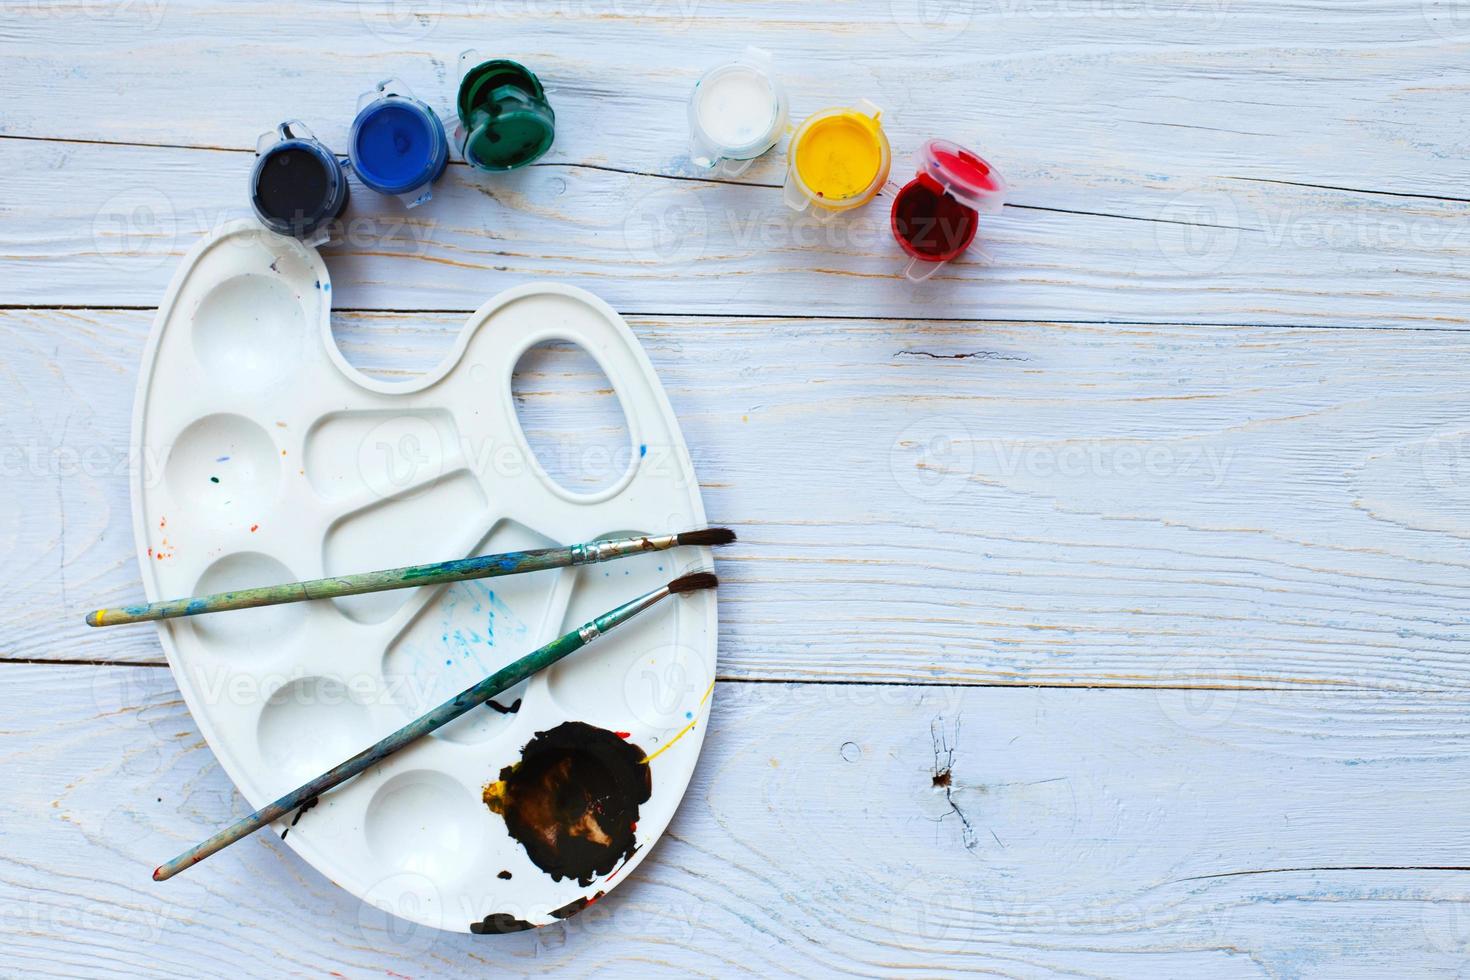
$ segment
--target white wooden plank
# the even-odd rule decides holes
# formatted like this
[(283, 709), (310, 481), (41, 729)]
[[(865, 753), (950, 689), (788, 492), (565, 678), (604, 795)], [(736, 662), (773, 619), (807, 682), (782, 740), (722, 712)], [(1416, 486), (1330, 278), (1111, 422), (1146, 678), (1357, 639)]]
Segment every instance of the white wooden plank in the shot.
[[(400, 226), (398, 210), (359, 193), (351, 239), (334, 264), (342, 304), (363, 308), (473, 308), (490, 278), (551, 274), (593, 287), (623, 309), (676, 312), (907, 316), (916, 312), (976, 318), (1461, 325), (1467, 228), (1455, 132), (1465, 93), (1447, 80), (1463, 69), (1462, 24), (1452, 9), (1406, 0), (1341, 7), (1275, 3), (940, 7), (910, 3), (797, 4), (598, 3), (429, 5), (294, 4), (288, 30), (267, 5), (139, 0), (109, 5), (44, 3), (7, 8), (0, 43), (20, 95), (0, 108), (0, 135), (25, 137), (0, 148), (13, 187), (0, 264), (12, 303), (151, 305), (160, 293), (175, 255), (245, 197), (240, 190), (254, 136), (284, 116), (301, 116), (340, 148), (358, 90), (384, 74), (398, 74), (447, 111), (453, 96), (456, 53), (488, 35), (542, 69), (554, 86), (562, 127), (548, 165), (494, 180), (454, 166), (437, 201)], [(797, 114), (864, 93), (887, 105), (900, 178), (920, 140), (946, 133), (979, 143), (1013, 179), (1017, 205), (985, 225), (988, 264), (977, 255), (946, 270), (946, 281), (915, 288), (892, 278), (901, 263), (881, 203), (822, 230), (795, 224), (778, 201), (779, 153), (737, 185), (661, 179), (688, 175), (683, 97), (700, 69), (732, 46), (732, 32), (782, 54)], [(66, 138), (214, 147), (235, 153), (48, 143)], [(274, 84), (241, 84), (246, 63)], [(56, 171), (65, 171), (66, 199), (57, 201)]]
[[(1012, 684), (1318, 686), (1436, 690), (1470, 684), (1470, 579), (1466, 573), (1470, 515), (1465, 338), (1456, 332), (633, 317), (633, 324), (663, 380), (695, 458), (711, 520), (739, 528), (744, 544), (721, 553), (723, 677)], [(138, 595), (123, 470), (133, 376), (151, 315), (142, 311), (4, 311), (1, 315), (5, 484), (0, 538), (12, 556), (0, 578), (12, 599), (0, 615), (3, 658), (159, 662), (152, 629), (88, 630), (83, 611)], [(364, 369), (393, 378), (428, 368), (447, 350), (460, 314), (339, 316), (343, 349)], [(603, 384), (569, 353), (549, 353), (525, 378), (527, 424), (551, 437), (597, 425), (573, 397)]]
[(1112, 210), (1109, 187), (1153, 175), (1261, 177), (1463, 198), (1460, 137), (1452, 123), (1463, 110), (1464, 43), (1470, 24), (1457, 4), (1401, 0), (1310, 2), (1160, 0), (1108, 3), (927, 4), (898, 0), (812, 4), (796, 0), (494, 0), (463, 3), (293, 2), (288, 18), (279, 5), (235, 0), (128, 0), (116, 3), (49, 0), (0, 10), (10, 98), (0, 110), (0, 133), (30, 136), (253, 149), (255, 135), (285, 118), (303, 118), (323, 137), (342, 146), (359, 93), (383, 77), (398, 76), (447, 113), (452, 108), (459, 52), (469, 47), (524, 60), (545, 77), (561, 124), (551, 160), (657, 173), (688, 173), (684, 100), (702, 70), (746, 43), (774, 51), (798, 117), (837, 101), (868, 97), (886, 108), (895, 143), (904, 158), (923, 139), (945, 134), (980, 140), (1006, 162), (1036, 204), (1081, 179), (1096, 211)]
[(1463, 869), (1470, 801), (1464, 790), (1466, 710), (1464, 698), (1383, 693), (1066, 691), (721, 684), (703, 760), (672, 828), (646, 863), (590, 912), (537, 933), (495, 938), (448, 935), (389, 923), (323, 879), (267, 834), (239, 844), (166, 885), (148, 880), (154, 864), (243, 809), (178, 700), (167, 671), (156, 668), (3, 665), (5, 846), (0, 857), (0, 925), (8, 969), (39, 976), (102, 972), (198, 977), (279, 972), (450, 976), (561, 971), (643, 975), (999, 973), (1008, 976), (1453, 976), (1470, 954), (1470, 878)]
[[(785, 209), (775, 186), (678, 180), (580, 167), (539, 166), (491, 181), (456, 164), (431, 203), (410, 212), (369, 192), (356, 194), (343, 224), (343, 243), (326, 251), (338, 306), (359, 309), (473, 309), (501, 287), (543, 276), (588, 287), (620, 309), (663, 314), (854, 316), (1461, 327), (1469, 203), (1343, 193), (1268, 183), (1210, 180), (1182, 189), (1168, 178), (1135, 182), (1116, 192), (1133, 200), (1117, 217), (1011, 208), (985, 222), (983, 248), (923, 284), (906, 283), (883, 200), (850, 217), (818, 225)], [(83, 306), (156, 304), (184, 250), (243, 207), (251, 156), (245, 152), (0, 140), (0, 168), (7, 176), (6, 221), (0, 225), (0, 278), (9, 304)]]

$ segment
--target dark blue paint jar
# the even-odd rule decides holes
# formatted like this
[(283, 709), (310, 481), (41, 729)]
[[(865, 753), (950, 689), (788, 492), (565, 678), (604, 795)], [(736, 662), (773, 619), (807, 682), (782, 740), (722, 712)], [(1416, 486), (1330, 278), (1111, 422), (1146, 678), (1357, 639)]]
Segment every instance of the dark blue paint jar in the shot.
[(346, 206), (349, 192), (345, 169), (337, 157), (300, 122), (295, 120), (282, 123), (276, 131), (263, 135), (257, 145), (257, 157), (250, 179), (251, 204), (257, 218), (272, 231), (310, 241), (318, 238), (329, 223), (339, 218)]
[(351, 128), (349, 154), (354, 170), (364, 185), (378, 193), (402, 197), (410, 207), (428, 200), (431, 195), (430, 185), (444, 173), (448, 161), (449, 143), (442, 122), (428, 105), (412, 97), (400, 83), (386, 81), (360, 100), (358, 113)]

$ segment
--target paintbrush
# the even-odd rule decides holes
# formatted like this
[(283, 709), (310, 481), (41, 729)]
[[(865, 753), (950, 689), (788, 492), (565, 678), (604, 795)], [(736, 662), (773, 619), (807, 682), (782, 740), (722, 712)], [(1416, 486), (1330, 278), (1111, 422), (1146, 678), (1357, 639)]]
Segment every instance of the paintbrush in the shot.
[(162, 882), (309, 802), (414, 742), (549, 666), (669, 596), (713, 588), (719, 584), (714, 573), (698, 571), (676, 579), (651, 592), (598, 617), (508, 665), (347, 760), (156, 868), (152, 878)]
[(608, 561), (637, 554), (667, 550), (677, 546), (715, 546), (733, 543), (736, 534), (728, 528), (709, 528), (689, 532), (608, 539), (561, 547), (505, 553), (233, 591), (88, 612), (85, 622), (94, 627), (134, 623), (248, 608), (495, 577)]

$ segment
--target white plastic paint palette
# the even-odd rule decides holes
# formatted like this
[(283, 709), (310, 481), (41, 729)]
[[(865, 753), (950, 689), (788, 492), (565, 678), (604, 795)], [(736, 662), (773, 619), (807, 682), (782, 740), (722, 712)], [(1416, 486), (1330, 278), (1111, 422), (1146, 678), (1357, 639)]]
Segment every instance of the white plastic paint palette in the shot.
[[(409, 386), (368, 379), (345, 362), (331, 338), (329, 276), (316, 252), (247, 221), (232, 224), (191, 251), (161, 304), (144, 361), (134, 420), (134, 495), (135, 531), (149, 600), (634, 533), (690, 529), (705, 524), (698, 488), (672, 411), (635, 337), (615, 312), (583, 290), (530, 285), (505, 292), (471, 315), (445, 365)], [(491, 917), (498, 930), (552, 923), (623, 880), (665, 829), (685, 789), (700, 748), (715, 668), (716, 604), (711, 592), (670, 601), (321, 798), (319, 804), (271, 828), (330, 879), (383, 909), (416, 922), (463, 932)], [(683, 549), (576, 569), (211, 615), (161, 624), (161, 640), (185, 700), (221, 763), (253, 807), (265, 804), (547, 640), (686, 571), (712, 567), (709, 551)], [(604, 873), (556, 878), (539, 866), (481, 795), (534, 737), (571, 721), (614, 733), (650, 756), (651, 796), (638, 808), (634, 853)], [(615, 391), (629, 430), (628, 471), (593, 495), (568, 492), (545, 473), (522, 431), (511, 393), (511, 375), (525, 350), (553, 340), (577, 343), (597, 361)]]

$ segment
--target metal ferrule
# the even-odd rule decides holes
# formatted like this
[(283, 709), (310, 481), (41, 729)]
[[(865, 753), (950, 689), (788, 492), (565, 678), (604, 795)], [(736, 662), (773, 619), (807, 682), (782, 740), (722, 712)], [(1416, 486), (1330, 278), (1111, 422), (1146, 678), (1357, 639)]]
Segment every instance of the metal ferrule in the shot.
[(583, 627), (583, 629), (591, 628), (597, 632), (593, 635), (603, 634), (647, 609), (672, 594), (667, 587), (662, 587), (654, 591), (631, 601), (600, 616), (595, 620)]
[(655, 536), (643, 536), (595, 541), (571, 546), (572, 564), (576, 565), (600, 562), (644, 552), (668, 550), (677, 544), (677, 535), (668, 534)]
[(582, 643), (586, 644), (600, 636), (602, 632), (595, 623), (587, 623), (580, 627), (578, 631), (579, 637)]

